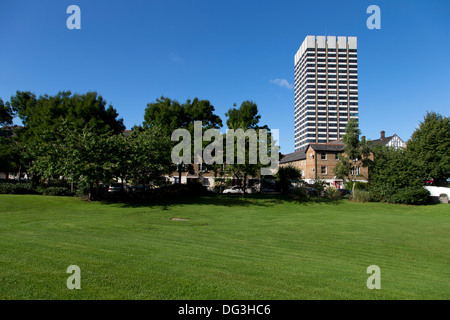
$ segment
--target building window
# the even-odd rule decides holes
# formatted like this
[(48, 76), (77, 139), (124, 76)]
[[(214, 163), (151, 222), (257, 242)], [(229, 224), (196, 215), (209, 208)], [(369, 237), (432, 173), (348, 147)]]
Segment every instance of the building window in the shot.
[(337, 152), (335, 155), (335, 160), (339, 160), (339, 155)]
[(325, 166), (321, 166), (321, 174), (326, 175), (327, 173), (327, 167)]
[(351, 171), (351, 175), (353, 176), (357, 176), (360, 175), (360, 167), (353, 167)]
[(327, 154), (323, 152), (322, 154), (321, 152), (321, 160), (327, 160)]

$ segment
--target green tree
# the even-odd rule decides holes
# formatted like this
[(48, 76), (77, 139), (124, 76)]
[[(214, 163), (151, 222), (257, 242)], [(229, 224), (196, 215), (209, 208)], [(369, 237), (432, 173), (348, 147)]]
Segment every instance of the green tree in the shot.
[(128, 140), (130, 148), (129, 159), (129, 177), (134, 181), (142, 183), (145, 187), (146, 183), (159, 180), (163, 175), (168, 174), (174, 169), (171, 160), (171, 149), (167, 147), (170, 146), (170, 139), (159, 125), (156, 125), (149, 128), (134, 131)]
[(164, 130), (166, 134), (170, 134), (176, 129), (184, 127), (188, 121), (188, 117), (185, 109), (178, 101), (169, 99), (171, 98), (162, 97), (153, 102), (148, 104), (145, 110), (143, 126), (147, 128), (152, 127), (159, 125)]
[(251, 129), (249, 128), (255, 129), (259, 128), (258, 125), (261, 116), (259, 115), (257, 105), (252, 101), (244, 101), (238, 109), (236, 104), (233, 105), (233, 108), (229, 109), (227, 113), (225, 114), (227, 118), (227, 124), (228, 128), (232, 129), (236, 129), (240, 128), (245, 129)]
[(377, 146), (373, 148), (374, 156), (373, 164), (369, 167), (370, 179), (369, 188), (377, 200), (391, 201), (392, 196), (402, 190), (410, 190), (419, 188), (424, 183), (419, 176), (420, 169), (408, 152), (402, 149), (395, 149), (383, 146)]
[(3, 127), (0, 131), (0, 172), (5, 172), (18, 174), (19, 181), (25, 171), (26, 173), (29, 166), (31, 161), (30, 155), (26, 151), (26, 145), (24, 141), (24, 136), (22, 133), (24, 128), (17, 126), (11, 126), (7, 127)]
[[(223, 126), (220, 116), (214, 114), (215, 108), (208, 100), (201, 100), (197, 98), (193, 100), (188, 100), (182, 104), (175, 100), (166, 97), (162, 97), (153, 102), (148, 104), (145, 111), (143, 128), (151, 128), (156, 126), (170, 138), (173, 132), (177, 129), (186, 129), (190, 132), (192, 140), (191, 150), (194, 150), (194, 121), (201, 121), (202, 125), (202, 135), (208, 129), (217, 129)], [(169, 141), (167, 148), (170, 149), (178, 142)], [(206, 141), (203, 141), (203, 148), (210, 144)], [(191, 154), (191, 161), (194, 161), (193, 154)]]
[(342, 179), (355, 180), (355, 175), (352, 175), (352, 172), (359, 162), (364, 167), (369, 165), (371, 160), (369, 158), (370, 151), (369, 144), (365, 139), (361, 140), (359, 138), (361, 132), (358, 127), (358, 123), (356, 119), (352, 118), (348, 121), (345, 131), (345, 134), (342, 139), (343, 143), (345, 144), (344, 149), (344, 153), (340, 155), (339, 160), (335, 168), (335, 173), (338, 178)]
[(16, 173), (19, 166), (18, 163), (19, 159), (12, 146), (12, 138), (0, 136), (0, 172), (11, 173)]
[(111, 151), (110, 157), (111, 165), (111, 173), (113, 177), (122, 181), (123, 188), (125, 184), (130, 178), (132, 167), (132, 161), (130, 155), (132, 149), (129, 141), (131, 138), (123, 134), (119, 134), (117, 135), (112, 135), (108, 137), (108, 143), (110, 147)]
[(12, 108), (17, 114), (26, 128), (29, 130), (31, 135), (38, 135), (43, 131), (60, 124), (61, 120), (66, 120), (70, 129), (83, 129), (87, 126), (99, 133), (104, 133), (108, 132), (121, 133), (125, 129), (122, 119), (117, 119), (118, 115), (117, 111), (110, 105), (106, 107), (107, 102), (99, 95), (95, 92), (89, 92), (85, 94), (73, 94), (69, 91), (62, 91), (53, 96), (45, 95), (36, 98), (35, 93), (17, 91), (15, 96), (11, 97), (11, 104)]
[(13, 112), (15, 112), (21, 120), (24, 126), (26, 126), (29, 118), (32, 116), (37, 100), (36, 95), (28, 91), (24, 92), (25, 91), (17, 91), (15, 96), (11, 96), (10, 102)]
[[(61, 123), (65, 121), (65, 127), (67, 131), (79, 132), (82, 130), (88, 129), (99, 135), (107, 133), (115, 134), (120, 133), (125, 129), (122, 119), (117, 119), (118, 113), (112, 106), (106, 107), (106, 101), (95, 92), (89, 92), (85, 94), (73, 94), (69, 91), (63, 91), (53, 96), (43, 95), (38, 98), (34, 93), (21, 91), (17, 91), (15, 95), (11, 97), (11, 107), (13, 111), (22, 121), (24, 128), (15, 131), (17, 138), (17, 148), (20, 152), (21, 162), (19, 169), (24, 171), (28, 171), (29, 166), (34, 160), (33, 156), (44, 156), (36, 152), (36, 147), (40, 145), (44, 146), (59, 143), (57, 135), (48, 134), (48, 132), (56, 134)], [(39, 170), (33, 170), (36, 172), (42, 172)]]
[(419, 174), (422, 180), (433, 178), (436, 185), (446, 185), (446, 179), (450, 177), (450, 118), (446, 117), (434, 112), (427, 112), (423, 122), (420, 123), (419, 127), (415, 130), (407, 144), (408, 152), (410, 156), (420, 168)]
[(13, 111), (9, 102), (4, 103), (2, 99), (0, 97), (0, 126), (9, 125), (10, 125), (13, 123), (13, 119), (14, 115)]
[(110, 135), (106, 133), (101, 134), (97, 133), (94, 129), (87, 126), (83, 129), (75, 130), (64, 120), (59, 126), (56, 126), (43, 132), (44, 138), (32, 151), (35, 159), (33, 163), (32, 172), (44, 177), (62, 176), (80, 184), (80, 187), (89, 191), (89, 198), (93, 199), (93, 187), (101, 181), (109, 181), (113, 175), (114, 162), (112, 160), (112, 155), (114, 151), (110, 143)]
[(293, 166), (289, 165), (290, 166), (284, 166), (279, 168), (277, 173), (276, 176), (276, 180), (281, 188), (281, 192), (285, 194), (289, 192), (289, 187), (291, 186), (291, 182), (292, 180), (296, 180), (297, 181), (302, 179), (302, 175), (299, 169)]
[(186, 103), (182, 104), (175, 100), (166, 97), (162, 97), (153, 102), (148, 104), (144, 116), (144, 127), (148, 127), (159, 126), (166, 134), (170, 135), (174, 130), (182, 128), (188, 129), (193, 135), (194, 121), (202, 121), (202, 125), (204, 129), (216, 128), (217, 129), (222, 127), (222, 120), (218, 115), (214, 114), (215, 108), (208, 100), (200, 100), (196, 97), (193, 101), (187, 99)]
[(237, 130), (241, 128), (244, 132), (250, 129), (254, 129), (256, 132), (257, 146), (257, 150), (254, 150), (257, 154), (258, 159), (256, 164), (250, 164), (250, 152), (252, 152), (249, 147), (250, 144), (249, 137), (245, 137), (245, 163), (239, 164), (237, 160), (237, 139), (236, 137), (233, 145), (234, 149), (234, 164), (228, 164), (227, 166), (234, 175), (236, 177), (243, 182), (243, 195), (245, 197), (247, 181), (247, 177), (251, 176), (255, 177), (259, 175), (262, 165), (259, 156), (259, 149), (261, 140), (267, 138), (262, 136), (262, 134), (266, 130), (269, 136), (267, 144), (268, 148), (267, 151), (269, 155), (273, 144), (271, 139), (270, 130), (267, 125), (259, 126), (259, 121), (261, 117), (259, 114), (257, 106), (253, 101), (243, 101), (239, 109), (235, 103), (232, 108), (225, 114), (227, 117), (227, 125), (229, 129)]

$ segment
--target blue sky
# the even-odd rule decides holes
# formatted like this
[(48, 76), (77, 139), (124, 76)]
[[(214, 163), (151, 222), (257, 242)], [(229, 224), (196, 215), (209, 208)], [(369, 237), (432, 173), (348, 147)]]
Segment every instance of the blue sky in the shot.
[[(228, 109), (245, 100), (256, 101), (262, 116), (261, 123), (280, 130), (280, 143), (283, 154), (294, 151), (294, 56), (306, 35), (358, 36), (359, 99), (360, 126), (362, 134), (372, 139), (378, 138), (380, 130), (385, 130), (387, 135), (396, 133), (405, 140), (409, 138), (428, 109), (449, 116), (450, 105), (450, 1), (367, 1), (363, 0), (331, 1), (250, 1), (244, 0), (210, 1), (143, 1), (44, 0), (40, 1), (0, 0), (0, 96), (5, 102), (18, 90), (29, 90), (39, 94), (55, 94), (61, 90), (83, 93), (96, 90), (116, 108), (128, 128), (142, 123), (146, 104), (163, 95), (183, 102), (187, 99), (197, 97), (210, 100), (223, 120)], [(366, 27), (367, 7), (376, 3), (381, 9), (381, 30), (370, 30)], [(81, 30), (67, 30), (67, 7), (74, 4), (81, 8)]]

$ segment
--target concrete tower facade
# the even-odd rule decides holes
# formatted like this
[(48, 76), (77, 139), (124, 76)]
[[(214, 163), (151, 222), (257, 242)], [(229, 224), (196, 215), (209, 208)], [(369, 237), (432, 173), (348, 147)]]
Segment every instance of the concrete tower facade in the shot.
[(344, 135), (346, 126), (350, 118), (358, 118), (358, 90), (357, 57), (357, 37), (313, 36), (307, 36), (295, 56), (295, 151), (303, 150), (311, 143), (326, 143), (340, 139)]

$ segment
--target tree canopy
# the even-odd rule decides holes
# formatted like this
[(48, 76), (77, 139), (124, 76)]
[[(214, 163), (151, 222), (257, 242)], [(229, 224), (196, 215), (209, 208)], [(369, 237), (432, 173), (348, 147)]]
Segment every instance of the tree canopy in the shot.
[(13, 111), (11, 107), (9, 102), (4, 103), (2, 99), (0, 97), (0, 126), (9, 125), (11, 125), (13, 122)]
[(292, 165), (287, 165), (289, 166), (283, 166), (278, 169), (278, 171), (276, 175), (276, 180), (281, 188), (281, 192), (284, 193), (288, 193), (289, 189), (291, 185), (291, 180), (295, 180), (298, 181), (302, 179), (302, 175), (300, 170)]
[[(251, 150), (250, 143), (250, 136), (245, 136), (244, 146), (245, 154), (245, 163), (238, 163), (237, 158), (238, 154), (237, 150), (239, 143), (236, 137), (233, 144), (234, 152), (234, 163), (227, 165), (238, 179), (242, 179), (244, 183), (244, 195), (245, 197), (246, 182), (248, 174), (254, 177), (259, 176), (262, 165), (260, 155), (261, 142), (264, 140), (268, 146), (266, 152), (270, 154), (272, 146), (272, 138), (270, 134), (270, 130), (267, 125), (260, 126), (259, 123), (261, 117), (258, 111), (257, 105), (252, 101), (243, 101), (239, 109), (235, 103), (232, 109), (231, 107), (226, 114), (227, 118), (227, 125), (229, 129), (236, 130), (240, 129), (245, 132), (250, 129), (255, 130), (256, 150)], [(250, 163), (250, 156), (257, 158), (256, 163)], [(267, 133), (267, 137), (262, 135), (263, 131)]]
[(258, 112), (258, 108), (256, 104), (252, 101), (244, 101), (238, 109), (235, 103), (232, 109), (231, 107), (226, 114), (227, 120), (227, 125), (229, 129), (257, 129), (261, 117)]
[(370, 152), (369, 143), (364, 139), (360, 140), (359, 135), (360, 137), (361, 132), (358, 127), (358, 123), (356, 119), (352, 118), (348, 121), (345, 131), (345, 134), (342, 139), (343, 143), (345, 144), (344, 149), (344, 153), (339, 157), (339, 161), (335, 168), (335, 172), (336, 176), (342, 179), (347, 178), (351, 180), (355, 177), (352, 173), (352, 171), (358, 163), (363, 166), (367, 166), (370, 161), (369, 156)]
[(423, 183), (419, 177), (419, 168), (410, 156), (408, 152), (402, 149), (395, 149), (384, 146), (377, 146), (373, 148), (374, 154), (374, 160), (369, 169), (370, 189), (378, 200), (390, 200), (391, 197), (402, 189), (412, 189), (420, 187)]
[(62, 120), (66, 120), (70, 128), (81, 129), (87, 126), (99, 133), (113, 132), (118, 133), (123, 132), (124, 128), (123, 119), (117, 119), (118, 115), (117, 111), (110, 105), (106, 107), (107, 102), (96, 92), (89, 92), (85, 94), (73, 94), (69, 91), (62, 91), (53, 96), (45, 95), (41, 95), (38, 99), (34, 93), (28, 92), (17, 91), (15, 96), (11, 97), (11, 105), (12, 109), (22, 121), (25, 127), (33, 133), (48, 129), (53, 126), (58, 125)]
[(183, 104), (181, 104), (177, 101), (166, 97), (162, 97), (153, 102), (148, 104), (145, 111), (143, 127), (149, 127), (158, 126), (168, 134), (171, 134), (175, 129), (185, 128), (192, 132), (194, 127), (194, 121), (202, 121), (202, 125), (204, 129), (216, 128), (217, 129), (223, 126), (220, 116), (214, 114), (215, 108), (208, 100), (201, 100), (197, 98), (193, 100), (188, 100)]
[[(9, 115), (17, 115), (21, 120), (24, 127), (13, 127), (13, 135), (2, 141), (3, 159), (8, 162), (1, 165), (10, 172), (28, 172), (30, 164), (37, 158), (36, 147), (42, 144), (47, 145), (51, 142), (58, 142), (57, 135), (48, 134), (48, 132), (57, 133), (59, 127), (64, 121), (66, 131), (62, 134), (68, 134), (86, 129), (91, 130), (94, 135), (122, 133), (125, 128), (122, 119), (118, 119), (118, 112), (110, 105), (106, 108), (107, 102), (95, 92), (89, 92), (85, 94), (73, 94), (69, 91), (62, 91), (52, 97), (46, 94), (38, 97), (33, 93), (28, 91), (18, 91), (5, 106), (10, 108)], [(8, 117), (7, 122), (13, 122)]]
[(422, 180), (433, 178), (437, 185), (445, 185), (446, 179), (450, 177), (450, 118), (434, 112), (427, 112), (424, 118), (424, 121), (420, 123), (419, 127), (415, 130), (407, 144), (408, 151), (411, 157), (420, 168), (419, 174)]

